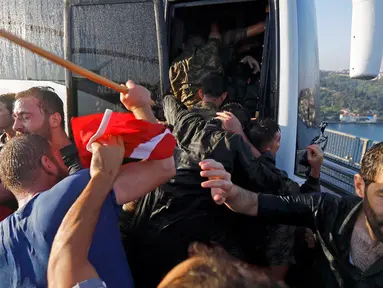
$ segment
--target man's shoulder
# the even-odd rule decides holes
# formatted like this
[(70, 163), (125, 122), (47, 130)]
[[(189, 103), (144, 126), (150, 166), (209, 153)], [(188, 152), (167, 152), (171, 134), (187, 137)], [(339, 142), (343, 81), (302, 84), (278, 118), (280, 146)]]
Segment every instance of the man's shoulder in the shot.
[(22, 207), (17, 210), (14, 214), (14, 218), (10, 219), (14, 223), (24, 223), (29, 227), (25, 232), (26, 234), (39, 232), (48, 241), (53, 241), (54, 236), (62, 220), (69, 209), (73, 204), (89, 182), (90, 176), (88, 169), (84, 169), (62, 180), (50, 189), (37, 195)]
[[(66, 177), (59, 182), (54, 186), (50, 189), (56, 189), (68, 186), (68, 185), (72, 187), (72, 188), (77, 185), (82, 186), (81, 184), (88, 183), (90, 179), (90, 170), (88, 169), (84, 169), (77, 171), (77, 172)], [(81, 190), (83, 189), (82, 187)]]
[[(33, 206), (41, 206), (45, 207), (49, 204), (53, 206), (59, 205), (65, 203), (71, 206), (86, 186), (90, 180), (90, 176), (89, 169), (83, 169), (65, 178), (58, 183), (50, 189), (40, 194), (34, 201)], [(51, 209), (45, 209), (48, 211)]]
[(349, 195), (341, 196), (333, 193), (323, 192), (321, 194), (321, 201), (319, 209), (321, 215), (325, 215), (326, 218), (333, 219), (335, 222), (337, 217), (339, 221), (343, 221), (353, 210), (357, 208), (363, 199), (355, 195)]
[(355, 206), (362, 201), (362, 198), (352, 194), (348, 195), (341, 195), (334, 193), (324, 192), (320, 195), (322, 195), (323, 202), (326, 202), (327, 204), (331, 204), (339, 206), (340, 205), (348, 206), (353, 207)]

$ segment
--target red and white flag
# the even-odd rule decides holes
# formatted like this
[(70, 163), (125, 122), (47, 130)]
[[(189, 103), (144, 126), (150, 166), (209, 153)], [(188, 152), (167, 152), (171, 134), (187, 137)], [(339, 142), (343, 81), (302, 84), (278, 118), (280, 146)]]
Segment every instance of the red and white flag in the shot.
[(91, 150), (91, 143), (100, 139), (110, 136), (122, 136), (125, 146), (125, 158), (156, 160), (166, 159), (172, 156), (176, 145), (176, 141), (174, 137), (166, 127), (160, 124), (153, 124), (143, 120), (137, 120), (132, 113), (111, 112), (108, 108), (104, 114), (95, 114), (72, 118), (71, 122), (74, 138), (83, 167), (87, 169), (90, 165), (92, 155)]

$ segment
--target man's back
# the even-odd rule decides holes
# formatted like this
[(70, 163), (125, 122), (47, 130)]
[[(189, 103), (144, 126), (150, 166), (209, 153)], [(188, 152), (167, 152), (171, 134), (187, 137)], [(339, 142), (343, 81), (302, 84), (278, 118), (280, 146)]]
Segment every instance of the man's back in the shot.
[[(2, 248), (0, 252), (0, 282), (2, 287), (47, 287), (46, 275), (50, 249), (56, 233), (66, 213), (88, 183), (90, 178), (89, 170), (82, 170), (77, 173), (66, 178), (49, 190), (37, 195), (12, 215), (0, 223), (0, 239)], [(105, 281), (108, 287), (132, 287), (133, 283), (120, 239), (118, 227), (118, 218), (119, 208), (115, 202), (112, 192), (107, 198), (102, 208), (89, 253), (90, 262), (94, 265), (101, 278)]]
[[(177, 175), (164, 186), (165, 194), (168, 194), (158, 206), (166, 205), (168, 208), (176, 203), (184, 202), (185, 206), (179, 206), (176, 210), (186, 214), (188, 210), (193, 210), (192, 204), (189, 200), (198, 201), (204, 201), (210, 207), (215, 207), (214, 203), (209, 196), (208, 189), (203, 189), (200, 184), (203, 182), (200, 172), (199, 161), (206, 159), (214, 159), (224, 165), (225, 169), (231, 173), (234, 171), (234, 167), (243, 171), (243, 181), (247, 181), (257, 187), (280, 188), (280, 177), (277, 173), (273, 173), (265, 166), (252, 156), (249, 146), (245, 143), (240, 135), (227, 132), (220, 127), (221, 123), (218, 119), (207, 120), (197, 113), (188, 111), (185, 106), (171, 96), (164, 96), (164, 111), (167, 122), (174, 127), (173, 134), (177, 140), (180, 153), (176, 162)], [(174, 198), (170, 204), (168, 197)], [(199, 194), (197, 199), (195, 194)]]

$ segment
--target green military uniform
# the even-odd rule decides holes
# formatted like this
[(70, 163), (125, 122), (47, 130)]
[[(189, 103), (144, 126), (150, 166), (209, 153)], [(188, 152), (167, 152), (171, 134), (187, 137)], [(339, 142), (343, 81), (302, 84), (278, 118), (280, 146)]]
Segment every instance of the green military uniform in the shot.
[(246, 29), (228, 31), (221, 39), (210, 38), (204, 43), (199, 39), (195, 39), (195, 41), (191, 41), (182, 54), (177, 58), (175, 60), (169, 70), (169, 76), (172, 92), (174, 96), (190, 109), (192, 107), (201, 101), (201, 99), (198, 94), (198, 90), (202, 88), (202, 80), (212, 73), (224, 75), (224, 66), (222, 56), (222, 47), (230, 46), (245, 38), (247, 31)]
[(172, 92), (174, 96), (189, 108), (202, 101), (198, 94), (198, 90), (202, 88), (202, 82), (205, 77), (212, 73), (216, 73), (223, 74), (223, 69), (220, 57), (220, 41), (215, 39), (209, 39), (205, 44), (198, 46), (191, 45), (181, 54), (179, 58), (175, 60), (174, 64), (170, 67), (169, 76), (171, 83)]

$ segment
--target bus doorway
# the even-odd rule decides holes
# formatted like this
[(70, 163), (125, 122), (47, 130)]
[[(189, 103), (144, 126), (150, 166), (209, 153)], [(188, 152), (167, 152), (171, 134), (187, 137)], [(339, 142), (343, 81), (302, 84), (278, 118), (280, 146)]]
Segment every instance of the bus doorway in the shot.
[[(275, 75), (270, 77), (270, 73), (276, 73), (276, 62), (270, 63), (272, 47), (276, 43), (270, 33), (275, 15), (273, 8), (273, 16), (269, 16), (269, 1), (265, 0), (257, 1), (169, 1), (166, 10), (166, 20), (168, 27), (169, 62), (170, 66), (182, 58), (191, 40), (198, 38), (199, 44), (208, 42), (213, 32), (218, 30), (222, 43), (220, 54), (220, 64), (218, 70), (222, 65), (223, 73), (228, 81), (228, 100), (239, 102), (245, 106), (251, 113), (252, 117), (259, 116), (276, 118), (276, 89), (270, 89), (277, 84)], [(246, 35), (247, 27), (253, 27), (258, 24), (262, 25), (265, 30), (255, 35)], [(259, 64), (260, 70), (245, 64), (244, 59), (253, 59)], [(172, 85), (168, 88), (173, 93)], [(213, 56), (207, 55), (207, 59)], [(170, 79), (173, 76), (169, 72)]]

